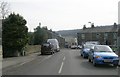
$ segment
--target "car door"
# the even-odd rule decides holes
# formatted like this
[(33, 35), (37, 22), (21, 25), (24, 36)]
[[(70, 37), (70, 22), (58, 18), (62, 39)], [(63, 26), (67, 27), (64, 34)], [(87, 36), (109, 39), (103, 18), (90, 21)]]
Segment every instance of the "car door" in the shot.
[(82, 48), (80, 53), (83, 55), (84, 48)]
[(94, 54), (94, 50), (92, 49), (90, 49), (89, 55), (89, 59), (91, 59), (92, 61)]

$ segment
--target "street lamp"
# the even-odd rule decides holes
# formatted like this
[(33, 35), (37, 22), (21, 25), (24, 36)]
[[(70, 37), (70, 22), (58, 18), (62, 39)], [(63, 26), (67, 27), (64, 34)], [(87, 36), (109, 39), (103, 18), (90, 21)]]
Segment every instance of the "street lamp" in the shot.
[[(88, 22), (89, 23), (90, 23), (92, 29), (94, 27), (94, 23)], [(91, 39), (93, 42), (93, 33), (91, 33)]]
[(91, 22), (87, 22), (91, 25), (93, 24)]

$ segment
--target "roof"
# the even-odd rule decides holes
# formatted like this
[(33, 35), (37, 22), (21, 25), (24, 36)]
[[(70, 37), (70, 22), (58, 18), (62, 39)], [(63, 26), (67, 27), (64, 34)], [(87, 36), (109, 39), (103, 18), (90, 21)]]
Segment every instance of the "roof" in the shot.
[(117, 32), (118, 30), (118, 28), (113, 25), (109, 25), (111, 26), (99, 26), (92, 28), (81, 29), (79, 33), (95, 33), (100, 32), (98, 33), (103, 32)]

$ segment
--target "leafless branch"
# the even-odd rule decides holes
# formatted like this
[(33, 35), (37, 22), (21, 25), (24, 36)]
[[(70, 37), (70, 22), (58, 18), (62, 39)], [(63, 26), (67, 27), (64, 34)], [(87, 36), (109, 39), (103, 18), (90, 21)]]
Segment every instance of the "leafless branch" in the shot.
[(0, 2), (0, 18), (4, 19), (10, 12), (10, 7), (8, 3), (6, 2)]

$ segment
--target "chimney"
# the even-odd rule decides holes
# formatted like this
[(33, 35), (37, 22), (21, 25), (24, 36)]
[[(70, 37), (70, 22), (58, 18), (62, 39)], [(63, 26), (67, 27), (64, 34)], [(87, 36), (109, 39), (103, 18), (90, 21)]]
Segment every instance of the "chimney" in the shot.
[(91, 28), (94, 28), (94, 23), (92, 23), (91, 26)]
[(86, 25), (83, 25), (83, 30), (86, 29)]
[(117, 24), (115, 22), (113, 26), (115, 27), (113, 28), (117, 28)]
[(39, 23), (39, 26), (41, 26), (41, 23)]

